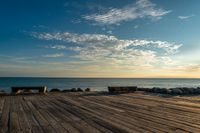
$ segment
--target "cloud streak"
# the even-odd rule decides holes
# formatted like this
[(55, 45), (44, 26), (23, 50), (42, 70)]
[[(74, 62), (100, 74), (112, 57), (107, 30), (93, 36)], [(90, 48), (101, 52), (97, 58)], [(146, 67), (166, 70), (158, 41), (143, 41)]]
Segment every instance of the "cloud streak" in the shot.
[(64, 54), (62, 53), (58, 53), (54, 54), (51, 54), (43, 55), (43, 57), (52, 58), (64, 57)]
[[(123, 50), (131, 47), (135, 47), (139, 46), (148, 48), (149, 46), (163, 50), (168, 54), (173, 54), (177, 52), (178, 50), (182, 45), (183, 44), (169, 43), (171, 42), (157, 40), (157, 41), (141, 39), (118, 39), (118, 38), (114, 36), (110, 36), (101, 34), (78, 34), (66, 32), (62, 33), (58, 32), (59, 33), (39, 33), (41, 34), (34, 33), (33, 36), (39, 39), (48, 40), (55, 40), (59, 41), (70, 42), (75, 44), (79, 44), (79, 46), (96, 47), (102, 48), (103, 47), (108, 49)], [(66, 46), (62, 45), (54, 45), (49, 47), (59, 49), (66, 49)]]
[[(73, 51), (73, 54), (70, 55), (69, 58), (79, 59), (80, 60), (90, 62), (90, 64), (105, 64), (105, 62), (109, 63), (112, 66), (121, 66), (129, 68), (132, 67), (141, 66), (148, 67), (156, 64), (162, 62), (166, 64), (173, 61), (167, 56), (175, 54), (183, 44), (170, 43), (166, 41), (161, 41), (159, 40), (155, 41), (151, 40), (127, 39), (120, 39), (114, 36), (111, 36), (99, 34), (78, 34), (66, 32), (62, 33), (58, 32), (59, 33), (35, 33), (32, 35), (36, 38), (44, 40), (54, 40), (59, 41), (65, 42), (73, 44), (67, 47), (67, 45), (52, 45), (47, 48), (56, 49), (63, 49)], [(60, 57), (60, 55), (49, 55), (45, 57)]]
[(130, 21), (132, 20), (144, 18), (149, 18), (155, 20), (161, 19), (164, 16), (171, 12), (171, 10), (165, 10), (161, 8), (157, 8), (156, 4), (155, 4), (148, 0), (138, 0), (136, 3), (126, 6), (122, 8), (112, 8), (106, 12), (101, 14), (95, 13), (96, 14), (84, 15), (83, 17), (84, 19), (95, 22), (95, 24), (100, 25), (108, 25), (119, 24), (122, 22)]
[(187, 16), (178, 16), (178, 19), (185, 20), (190, 19), (188, 18), (194, 17), (194, 15), (191, 15)]
[(66, 49), (68, 48), (64, 45), (49, 45), (51, 46), (46, 45), (45, 48), (58, 49), (59, 50)]

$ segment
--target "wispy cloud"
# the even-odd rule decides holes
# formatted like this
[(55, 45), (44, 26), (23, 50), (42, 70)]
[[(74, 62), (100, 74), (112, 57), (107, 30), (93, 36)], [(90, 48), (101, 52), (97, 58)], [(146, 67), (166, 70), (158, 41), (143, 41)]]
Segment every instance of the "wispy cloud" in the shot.
[[(157, 40), (157, 41), (150, 40), (146, 40), (128, 39), (130, 40), (122, 39), (116, 38), (118, 37), (99, 34), (78, 34), (66, 32), (64, 33), (43, 33), (33, 34), (33, 36), (39, 39), (48, 40), (56, 40), (74, 44), (70, 47), (66, 47), (67, 50), (71, 50), (74, 54), (71, 55), (70, 58), (74, 58), (85, 61), (89, 61), (90, 63), (105, 64), (105, 62), (109, 62), (113, 66), (118, 67), (115, 65), (131, 68), (129, 67), (142, 66), (150, 66), (157, 63), (161, 62), (166, 63), (170, 62), (170, 57), (167, 55), (175, 54), (181, 46), (182, 44), (171, 43), (164, 41)], [(65, 48), (64, 46), (50, 46), (50, 48)], [(46, 57), (56, 57), (59, 55), (50, 55)]]
[(195, 16), (196, 15), (191, 15), (187, 16), (178, 16), (178, 19), (185, 20)]
[(95, 22), (95, 24), (102, 25), (106, 25), (119, 24), (122, 22), (129, 21), (142, 18), (149, 18), (155, 20), (161, 19), (164, 15), (166, 15), (172, 11), (170, 10), (165, 10), (161, 8), (157, 8), (156, 4), (155, 4), (148, 0), (138, 0), (136, 3), (126, 6), (122, 8), (112, 8), (106, 12), (105, 13), (97, 14), (99, 13), (88, 15), (83, 16), (84, 19)]
[(139, 28), (139, 25), (136, 25), (132, 28), (137, 29)]
[(62, 53), (57, 53), (55, 54), (51, 54), (43, 55), (43, 57), (52, 58), (64, 57), (63, 56), (65, 55)]
[(79, 19), (75, 19), (70, 21), (72, 22), (70, 23), (77, 24), (81, 23), (81, 20)]
[(66, 49), (68, 48), (64, 45), (47, 45), (43, 46), (46, 48), (57, 49), (59, 50)]
[[(44, 33), (38, 34), (36, 33), (32, 34), (34, 37), (45, 40), (55, 40), (69, 42), (77, 44), (81, 44), (83, 46), (100, 47), (102, 47), (113, 48), (117, 50), (122, 50), (131, 47), (141, 46), (146, 48), (150, 46), (161, 49), (170, 54), (176, 53), (179, 48), (180, 48), (182, 44), (170, 43), (171, 42), (156, 40), (158, 41), (148, 40), (130, 39), (118, 39), (118, 38), (114, 36), (110, 36), (101, 34), (78, 34), (66, 32), (62, 33), (57, 32), (59, 33)], [(49, 46), (53, 48), (62, 49), (66, 47), (62, 45), (61, 45), (56, 45), (52, 46)]]

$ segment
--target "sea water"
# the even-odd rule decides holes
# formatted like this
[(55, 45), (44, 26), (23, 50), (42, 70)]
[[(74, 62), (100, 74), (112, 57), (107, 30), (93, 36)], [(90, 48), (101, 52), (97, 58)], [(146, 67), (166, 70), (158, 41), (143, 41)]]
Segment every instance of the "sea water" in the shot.
[(200, 87), (200, 79), (173, 79), (167, 78), (169, 79), (157, 78), (26, 78), (22, 77), (16, 78), (18, 77), (12, 78), (8, 78), (2, 77), (4, 78), (0, 78), (0, 90), (4, 90), (8, 92), (10, 91), (12, 86), (46, 86), (50, 89), (54, 88), (58, 88), (62, 90), (64, 89), (79, 88), (83, 88), (83, 89), (87, 88), (91, 88), (91, 90), (98, 91), (107, 91), (107, 87), (110, 86), (130, 86), (147, 87), (151, 88), (152, 87), (173, 88), (171, 87)]

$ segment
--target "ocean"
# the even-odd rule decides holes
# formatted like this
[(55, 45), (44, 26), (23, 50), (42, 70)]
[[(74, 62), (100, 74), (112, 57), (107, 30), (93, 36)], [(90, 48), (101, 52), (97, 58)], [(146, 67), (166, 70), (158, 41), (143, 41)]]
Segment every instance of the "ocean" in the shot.
[(4, 78), (0, 78), (0, 90), (4, 90), (8, 92), (10, 91), (12, 86), (46, 86), (50, 89), (54, 88), (58, 88), (62, 90), (64, 89), (79, 88), (79, 87), (84, 89), (87, 88), (91, 88), (91, 90), (96, 91), (107, 91), (107, 87), (110, 86), (128, 86), (149, 87), (160, 87), (164, 88), (179, 87), (200, 87), (200, 79), (171, 79), (151, 78), (21, 78), (23, 77), (17, 78), (8, 78), (2, 77)]

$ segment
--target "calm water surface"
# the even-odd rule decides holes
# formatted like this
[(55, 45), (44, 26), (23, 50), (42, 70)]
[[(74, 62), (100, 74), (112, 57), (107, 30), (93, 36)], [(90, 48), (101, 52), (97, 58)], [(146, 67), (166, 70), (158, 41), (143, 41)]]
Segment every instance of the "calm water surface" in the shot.
[(128, 86), (149, 87), (162, 87), (166, 88), (177, 87), (196, 87), (200, 86), (200, 79), (167, 79), (137, 78), (0, 78), (0, 90), (3, 89), (7, 91), (10, 91), (11, 86), (47, 86), (50, 90), (51, 88), (68, 89), (80, 87), (81, 88), (86, 88), (88, 87), (96, 91), (103, 91), (107, 90), (107, 86)]

